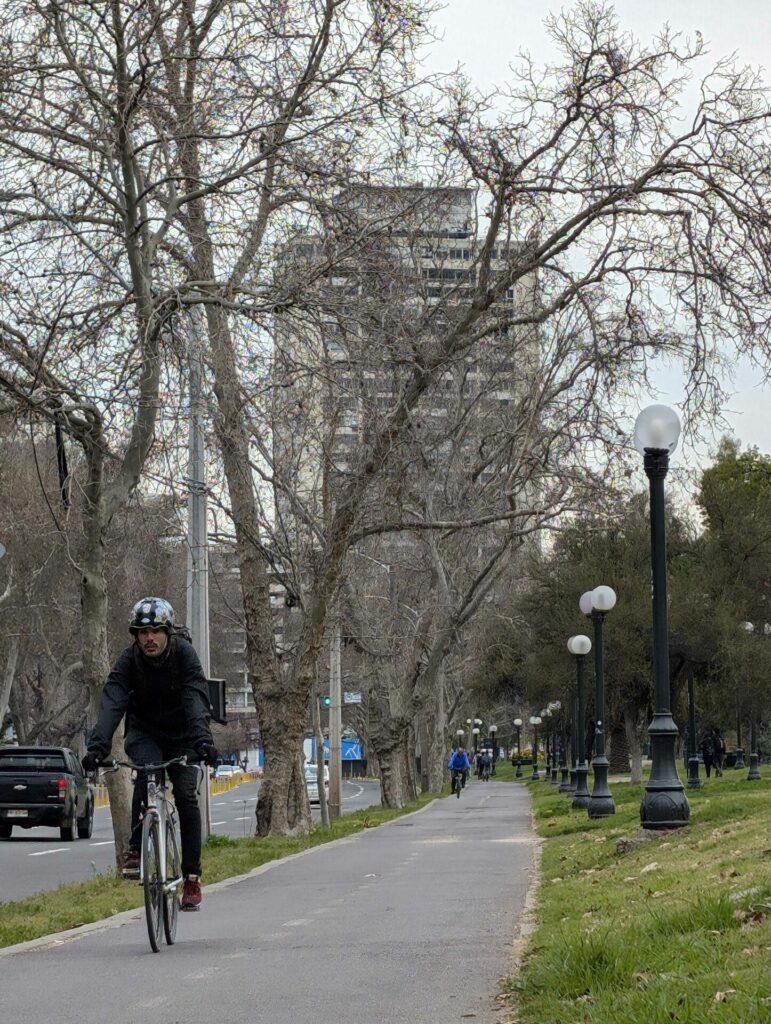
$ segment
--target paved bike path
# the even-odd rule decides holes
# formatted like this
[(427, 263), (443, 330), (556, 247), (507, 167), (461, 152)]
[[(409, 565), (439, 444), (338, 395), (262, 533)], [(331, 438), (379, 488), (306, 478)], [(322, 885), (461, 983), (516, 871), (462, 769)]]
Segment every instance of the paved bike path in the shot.
[(501, 977), (510, 972), (512, 948), (534, 869), (534, 843), (527, 792), (513, 783), (477, 782), (468, 785), (461, 799), (442, 798), (421, 812), (277, 864), (249, 878), (209, 891), (201, 913), (180, 915), (177, 944), (158, 955), (150, 953), (143, 916), (66, 941), (0, 957), (0, 1009), (3, 1019), (80, 1024), (178, 1024), (226, 1020), (232, 1024), (317, 1024), (321, 1019), (343, 1024), (441, 1024), (471, 1020), (478, 1024), (492, 1024), (499, 1019), (495, 1001)]

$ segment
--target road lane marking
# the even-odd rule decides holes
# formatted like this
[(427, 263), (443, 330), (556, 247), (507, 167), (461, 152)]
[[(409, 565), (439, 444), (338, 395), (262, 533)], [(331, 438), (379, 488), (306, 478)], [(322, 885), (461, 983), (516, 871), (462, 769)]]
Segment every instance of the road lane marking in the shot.
[(247, 820), (252, 817), (250, 816), (252, 815), (244, 815), (246, 816), (235, 817), (234, 820)]
[(68, 848), (57, 848), (49, 850), (41, 851), (29, 854), (29, 856), (41, 856), (61, 852), (67, 852)]
[[(350, 796), (342, 798), (345, 800), (349, 800), (354, 799), (360, 795), (364, 792), (364, 786), (357, 786), (358, 791)], [(354, 785), (356, 784), (350, 783), (346, 783), (349, 785)]]
[(213, 803), (213, 806), (221, 806), (225, 805), (228, 801), (217, 801)]
[(109, 840), (107, 841), (93, 842), (88, 845), (92, 846), (114, 845), (114, 840)]
[(210, 823), (213, 825), (221, 825), (226, 823), (226, 821), (222, 820), (224, 821), (214, 821)]
[(310, 924), (313, 922), (307, 918), (302, 919), (298, 919), (286, 922), (283, 923), (283, 927), (292, 927), (305, 926)]

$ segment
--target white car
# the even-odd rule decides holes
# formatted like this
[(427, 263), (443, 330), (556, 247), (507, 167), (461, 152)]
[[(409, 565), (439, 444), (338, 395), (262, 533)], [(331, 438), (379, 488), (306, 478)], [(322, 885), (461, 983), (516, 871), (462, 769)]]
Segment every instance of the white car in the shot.
[[(309, 802), (312, 804), (316, 804), (320, 803), (317, 781), (317, 765), (314, 763), (305, 763), (305, 779)], [(329, 771), (328, 766), (324, 765), (324, 783), (325, 791), (328, 791), (329, 785)]]
[(242, 769), (237, 766), (223, 764), (217, 766), (214, 772), (213, 778), (218, 779), (228, 779), (243, 773)]

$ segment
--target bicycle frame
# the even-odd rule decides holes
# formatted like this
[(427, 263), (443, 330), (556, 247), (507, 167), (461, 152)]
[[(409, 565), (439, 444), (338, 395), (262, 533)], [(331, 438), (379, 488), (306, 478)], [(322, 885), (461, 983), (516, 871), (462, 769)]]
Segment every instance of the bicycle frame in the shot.
[[(178, 878), (169, 880), (166, 876), (167, 853), (166, 846), (166, 822), (170, 821), (173, 828), (176, 832), (176, 814), (167, 795), (168, 786), (165, 767), (150, 766), (144, 769), (147, 776), (147, 803), (145, 808), (144, 815), (153, 815), (158, 817), (159, 853), (160, 870), (164, 894), (176, 891), (182, 881), (181, 873)], [(144, 883), (145, 876), (144, 851), (142, 849), (142, 858), (140, 866), (140, 883)], [(156, 780), (156, 774), (160, 774), (160, 778)]]

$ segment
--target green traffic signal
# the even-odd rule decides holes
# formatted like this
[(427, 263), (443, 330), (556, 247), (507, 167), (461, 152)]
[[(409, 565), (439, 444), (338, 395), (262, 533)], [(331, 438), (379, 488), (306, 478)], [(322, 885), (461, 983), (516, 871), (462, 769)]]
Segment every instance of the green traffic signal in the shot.
[(329, 707), (331, 704), (331, 697), (327, 695), (326, 694), (323, 698), (323, 703), (325, 707)]

